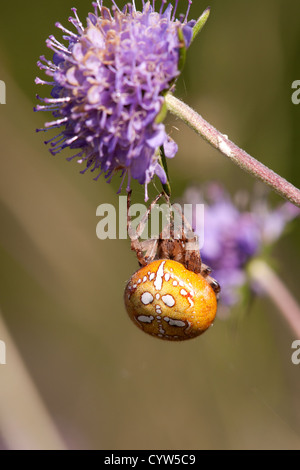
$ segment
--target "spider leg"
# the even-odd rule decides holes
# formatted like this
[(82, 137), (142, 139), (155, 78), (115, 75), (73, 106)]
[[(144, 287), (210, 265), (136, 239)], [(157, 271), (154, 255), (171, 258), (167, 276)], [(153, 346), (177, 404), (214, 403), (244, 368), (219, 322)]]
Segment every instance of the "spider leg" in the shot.
[(146, 212), (141, 219), (136, 229), (135, 234), (133, 229), (132, 229), (130, 213), (131, 197), (131, 191), (128, 192), (127, 201), (127, 227), (129, 236), (131, 240), (140, 238), (143, 232), (148, 219), (151, 212), (154, 206), (157, 202), (163, 195), (164, 194), (163, 192), (157, 195), (155, 199), (152, 202)]
[(131, 191), (132, 193), (131, 189), (128, 193), (127, 198), (127, 231), (129, 235), (131, 242), (131, 250), (135, 251), (140, 265), (145, 265), (146, 263), (144, 262), (143, 251), (140, 243), (136, 234), (136, 232), (134, 233), (131, 223), (131, 216), (130, 218), (129, 212), (131, 204)]
[(206, 264), (202, 263), (201, 266), (201, 270), (200, 274), (204, 277), (213, 289), (217, 297), (218, 300), (219, 296), (218, 294), (219, 294), (221, 290), (221, 288), (218, 282), (212, 277), (210, 275), (212, 271), (212, 269), (208, 266)]
[(194, 232), (190, 224), (182, 212), (183, 226), (183, 233), (182, 238), (185, 245), (185, 261), (187, 269), (191, 270), (197, 273), (200, 273), (202, 269), (202, 262), (200, 252), (198, 235)]
[(206, 264), (202, 263), (201, 266), (201, 274), (203, 277), (207, 277), (212, 271), (212, 269), (208, 266)]
[(136, 252), (139, 264), (143, 266), (154, 260), (157, 250), (157, 240), (147, 240), (140, 242), (139, 239), (141, 237), (150, 214), (154, 206), (164, 193), (160, 193), (152, 202), (148, 209), (140, 221), (135, 231), (133, 228), (131, 222), (130, 212), (131, 200), (131, 191), (129, 191), (127, 198), (127, 229), (131, 242), (131, 249)]
[(144, 254), (143, 258), (145, 262), (145, 265), (150, 263), (151, 262), (156, 258), (158, 241), (157, 239), (149, 239), (151, 240), (146, 240), (142, 242), (140, 242), (140, 246), (142, 251)]
[(186, 218), (180, 206), (174, 204), (172, 208), (176, 210), (180, 217), (180, 223), (177, 219), (175, 231), (174, 228), (174, 216), (173, 219), (173, 225), (171, 228), (173, 240), (174, 244), (177, 241), (181, 246), (181, 259), (178, 258), (178, 261), (182, 263), (187, 269), (192, 271), (198, 274), (201, 272), (201, 257), (200, 253), (198, 236), (196, 235), (187, 219)]
[(210, 276), (207, 276), (206, 279), (207, 281), (210, 285), (214, 291), (216, 295), (218, 301), (220, 290), (221, 292), (221, 288), (219, 284), (215, 279)]

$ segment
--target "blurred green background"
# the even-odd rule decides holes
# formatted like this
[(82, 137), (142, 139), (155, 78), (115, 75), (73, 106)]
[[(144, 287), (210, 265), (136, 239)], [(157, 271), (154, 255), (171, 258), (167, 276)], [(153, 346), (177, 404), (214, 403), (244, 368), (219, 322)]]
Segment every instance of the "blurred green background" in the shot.
[[(0, 79), (6, 82), (8, 104), (0, 106), (1, 173), (0, 192), (1, 227), (0, 235), (1, 305), (2, 316), (30, 377), (43, 404), (42, 411), (27, 397), (13, 360), (12, 345), (7, 332), (0, 328), (0, 339), (7, 343), (7, 365), (0, 365), (0, 448), (59, 448), (45, 429), (48, 418), (68, 449), (181, 449), (300, 448), (300, 367), (291, 363), (291, 344), (295, 337), (268, 298), (257, 298), (246, 315), (242, 309), (231, 319), (216, 321), (213, 328), (200, 338), (181, 344), (171, 344), (146, 336), (130, 322), (123, 305), (123, 291), (127, 280), (138, 266), (128, 240), (98, 240), (96, 236), (96, 207), (103, 202), (117, 206), (118, 178), (109, 186), (102, 177), (96, 184), (91, 174), (79, 175), (78, 164), (66, 162), (67, 152), (52, 158), (43, 142), (45, 135), (34, 133), (50, 117), (43, 113), (33, 113), (36, 92), (44, 96), (49, 89), (34, 85), (35, 75), (44, 78), (35, 63), (41, 54), (51, 55), (44, 44), (49, 34), (61, 35), (53, 24), (59, 20), (67, 27), (71, 6), (77, 6), (82, 21), (91, 9), (90, 0), (53, 0), (49, 3), (33, 0), (29, 3), (18, 0), (1, 4), (0, 53)], [(191, 105), (233, 141), (294, 184), (299, 187), (300, 107), (291, 103), (292, 82), (300, 78), (300, 3), (293, 0), (212, 1), (211, 18), (189, 51), (186, 67), (178, 83), (176, 95)], [(175, 198), (180, 197), (188, 184), (219, 180), (231, 193), (244, 188), (252, 190), (254, 180), (205, 143), (177, 120), (169, 117), (167, 123), (171, 135), (179, 143), (179, 154), (168, 164)], [(299, 225), (297, 221), (274, 249), (274, 255), (280, 276), (294, 295), (299, 295)], [(198, 17), (209, 4), (194, 0), (189, 18)], [(143, 189), (135, 186), (135, 197), (143, 202)], [(282, 200), (273, 193), (270, 197), (275, 204)], [(44, 426), (39, 419), (40, 412), (47, 417)], [(183, 12), (187, 2), (181, 0)]]

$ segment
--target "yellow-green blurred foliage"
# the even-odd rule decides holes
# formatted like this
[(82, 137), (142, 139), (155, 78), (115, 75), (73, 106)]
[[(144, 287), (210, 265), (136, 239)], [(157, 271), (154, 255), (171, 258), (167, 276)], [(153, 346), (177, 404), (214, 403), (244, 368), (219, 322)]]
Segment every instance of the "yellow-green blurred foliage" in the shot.
[[(45, 38), (51, 33), (60, 36), (53, 23), (60, 21), (66, 26), (71, 7), (76, 6), (82, 19), (91, 8), (89, 0), (44, 1), (17, 1), (1, 3), (0, 54), (0, 79), (5, 81), (7, 89), (7, 105), (0, 105), (0, 146), (1, 158), (0, 191), (1, 228), (0, 232), (1, 304), (2, 314), (32, 378), (55, 424), (69, 448), (123, 449), (300, 448), (300, 367), (291, 363), (291, 343), (295, 339), (277, 310), (267, 298), (256, 299), (246, 316), (242, 310), (239, 319), (217, 320), (213, 328), (200, 338), (181, 344), (172, 344), (148, 337), (135, 327), (127, 317), (123, 303), (123, 291), (126, 281), (137, 268), (137, 262), (127, 240), (98, 240), (96, 236), (96, 207), (103, 202), (117, 205), (118, 178), (109, 186), (102, 177), (96, 184), (91, 174), (79, 175), (79, 164), (66, 162), (68, 152), (52, 157), (43, 143), (45, 134), (34, 133), (50, 117), (44, 113), (33, 113), (36, 92), (44, 96), (49, 89), (34, 85), (35, 75), (44, 76), (35, 65), (40, 54), (51, 55), (45, 46)], [(299, 57), (300, 37), (300, 3), (294, 0), (211, 1), (211, 17), (189, 52), (185, 69), (177, 87), (177, 95), (195, 108), (209, 121), (236, 143), (294, 184), (299, 186), (300, 108), (291, 103), (291, 83), (300, 77)], [(180, 196), (188, 184), (217, 179), (231, 191), (253, 187), (254, 180), (210, 147), (177, 120), (168, 117), (168, 129), (179, 145), (179, 154), (168, 164), (175, 198)], [(294, 223), (293, 230), (280, 241), (274, 252), (280, 276), (294, 294), (298, 295), (299, 224)], [(12, 387), (10, 399), (0, 407), (14, 408), (14, 401), (22, 402), (22, 390)], [(190, 17), (197, 17), (208, 5), (201, 0), (194, 0)], [(10, 366), (9, 348), (6, 366), (0, 366), (0, 389)], [(18, 426), (18, 421), (13, 424), (20, 433), (31, 432), (34, 422), (28, 423), (28, 429)], [(6, 448), (6, 432), (0, 413), (0, 435)], [(135, 187), (135, 198), (143, 201), (143, 188)], [(275, 204), (281, 201), (277, 195), (271, 195)], [(181, 0), (184, 11), (187, 2)]]

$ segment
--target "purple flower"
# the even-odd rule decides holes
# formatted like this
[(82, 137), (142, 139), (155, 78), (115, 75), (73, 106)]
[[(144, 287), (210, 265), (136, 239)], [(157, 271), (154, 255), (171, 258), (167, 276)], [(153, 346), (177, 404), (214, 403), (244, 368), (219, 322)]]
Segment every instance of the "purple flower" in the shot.
[(54, 120), (46, 123), (44, 128), (37, 131), (60, 128), (59, 134), (46, 142), (51, 146), (50, 152), (54, 155), (69, 146), (75, 153), (69, 160), (76, 158), (79, 163), (86, 163), (82, 173), (89, 169), (97, 172), (96, 181), (103, 172), (109, 183), (114, 174), (120, 171), (122, 178), (121, 189), (125, 176), (128, 176), (127, 190), (132, 177), (145, 186), (145, 199), (147, 200), (147, 185), (155, 174), (166, 184), (166, 175), (159, 163), (159, 148), (163, 146), (165, 155), (170, 158), (174, 157), (177, 151), (177, 146), (166, 133), (165, 127), (158, 116), (164, 104), (164, 94), (171, 88), (179, 74), (178, 66), (182, 44), (179, 37), (183, 35), (186, 48), (191, 43), (194, 21), (186, 22), (192, 0), (188, 0), (188, 8), (185, 16), (175, 17), (179, 0), (175, 0), (175, 8), (166, 0), (162, 1), (159, 12), (155, 12), (155, 0), (151, 2), (142, 0), (142, 11), (137, 11), (134, 0), (121, 11), (114, 0), (111, 0), (111, 11), (103, 5), (104, 0), (98, 0), (93, 5), (95, 13), (89, 13), (86, 28), (82, 24), (74, 7), (72, 10), (75, 16), (68, 19), (75, 28), (75, 33), (66, 29), (59, 23), (55, 25), (64, 32), (63, 38), (69, 45), (63, 45), (51, 35), (46, 42), (47, 46), (54, 51), (53, 62), (41, 57), (37, 65), (51, 77), (51, 81), (36, 79), (37, 84), (52, 85), (51, 98), (38, 98), (45, 104), (36, 106), (35, 111), (43, 110), (52, 112)]
[[(202, 261), (213, 269), (213, 275), (221, 286), (220, 302), (225, 306), (232, 306), (241, 300), (242, 288), (248, 284), (246, 267), (251, 258), (262, 254), (264, 248), (275, 242), (282, 234), (288, 222), (300, 215), (300, 210), (290, 203), (284, 203), (274, 209), (270, 208), (265, 198), (252, 198), (252, 201), (245, 204), (245, 193), (238, 193), (235, 198), (238, 204), (234, 204), (228, 193), (218, 183), (209, 183), (203, 191), (196, 188), (190, 188), (185, 192), (184, 202), (194, 204), (205, 201), (204, 222), (204, 245), (201, 251)], [(200, 234), (202, 227), (196, 226), (194, 230)], [(246, 200), (250, 198), (246, 195)]]

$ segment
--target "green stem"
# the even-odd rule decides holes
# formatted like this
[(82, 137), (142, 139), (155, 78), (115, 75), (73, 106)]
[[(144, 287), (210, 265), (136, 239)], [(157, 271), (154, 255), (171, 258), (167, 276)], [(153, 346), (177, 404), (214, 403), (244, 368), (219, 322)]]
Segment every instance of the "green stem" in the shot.
[(184, 103), (169, 93), (166, 95), (165, 100), (169, 111), (178, 117), (209, 143), (241, 168), (265, 183), (273, 189), (280, 195), (300, 208), (300, 190), (283, 178), (261, 163), (251, 156), (228, 139), (228, 137), (216, 129), (194, 110)]
[(166, 194), (170, 197), (171, 195), (171, 186), (170, 186), (168, 170), (166, 158), (163, 147), (163, 145), (160, 149), (160, 163), (164, 170), (166, 174), (167, 178), (167, 182), (164, 184), (162, 184), (162, 186)]

